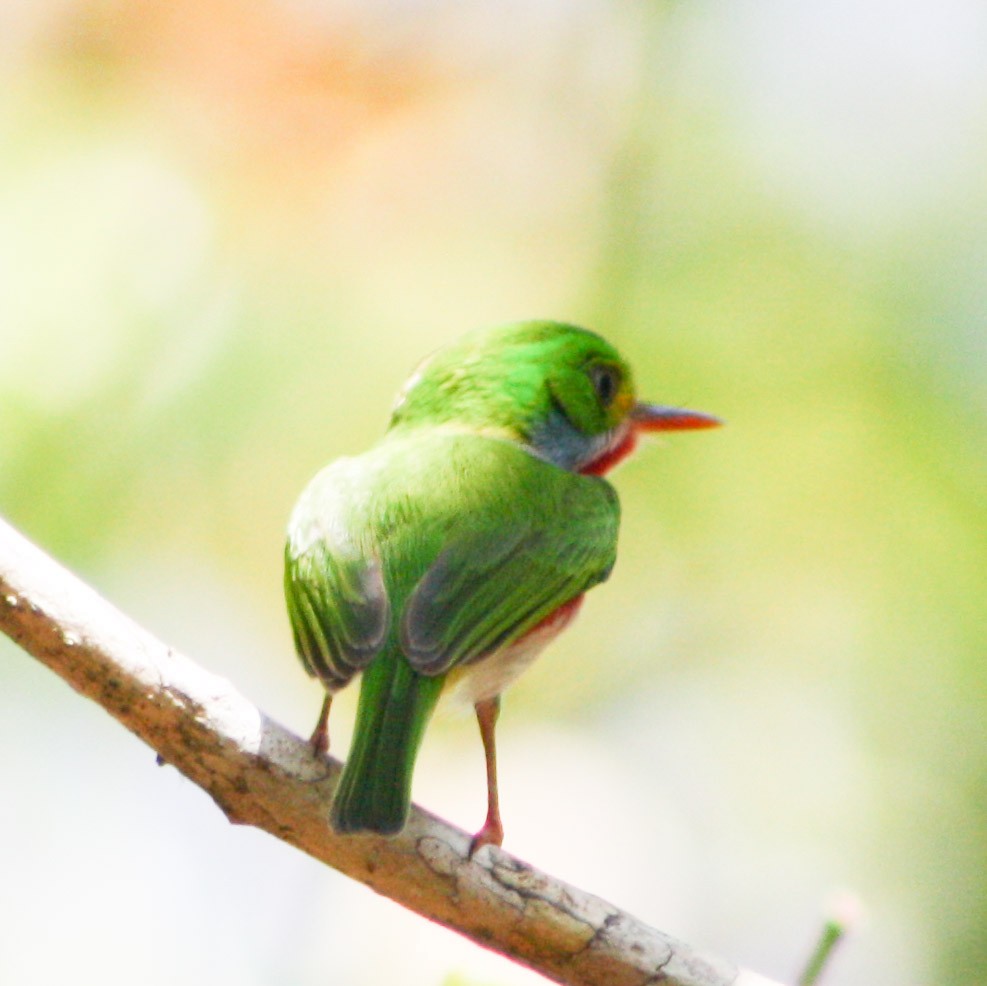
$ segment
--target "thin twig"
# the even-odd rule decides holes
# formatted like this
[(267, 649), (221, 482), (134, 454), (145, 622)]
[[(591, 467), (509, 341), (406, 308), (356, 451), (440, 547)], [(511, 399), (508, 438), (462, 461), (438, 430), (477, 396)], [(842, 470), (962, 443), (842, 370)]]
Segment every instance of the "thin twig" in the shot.
[(798, 986), (817, 986), (822, 973), (832, 957), (834, 950), (850, 928), (859, 920), (861, 908), (858, 898), (853, 894), (845, 892), (838, 895), (831, 903), (818, 941), (798, 982)]

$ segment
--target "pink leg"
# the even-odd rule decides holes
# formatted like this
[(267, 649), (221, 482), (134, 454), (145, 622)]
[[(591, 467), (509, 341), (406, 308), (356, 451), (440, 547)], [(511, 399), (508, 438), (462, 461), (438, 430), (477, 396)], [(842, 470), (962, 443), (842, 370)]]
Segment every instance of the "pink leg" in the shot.
[(495, 729), (500, 707), (499, 696), (476, 703), (475, 709), (485, 755), (488, 798), (488, 805), (486, 819), (483, 826), (472, 839), (469, 853), (471, 857), (483, 846), (489, 844), (500, 846), (503, 840), (503, 828), (500, 815), (496, 768)]
[(323, 758), (328, 755), (329, 747), (329, 736), (328, 723), (332, 697), (328, 692), (325, 697), (317, 723), (309, 741), (314, 753), (317, 757)]

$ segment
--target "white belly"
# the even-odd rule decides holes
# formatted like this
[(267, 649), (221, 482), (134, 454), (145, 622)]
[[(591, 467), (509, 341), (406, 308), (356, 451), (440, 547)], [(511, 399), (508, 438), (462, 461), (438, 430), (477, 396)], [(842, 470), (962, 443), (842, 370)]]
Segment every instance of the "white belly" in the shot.
[(574, 619), (583, 597), (578, 598), (562, 607), (519, 640), (474, 663), (451, 671), (445, 690), (458, 702), (467, 702), (472, 705), (499, 695), (529, 667), (541, 652)]

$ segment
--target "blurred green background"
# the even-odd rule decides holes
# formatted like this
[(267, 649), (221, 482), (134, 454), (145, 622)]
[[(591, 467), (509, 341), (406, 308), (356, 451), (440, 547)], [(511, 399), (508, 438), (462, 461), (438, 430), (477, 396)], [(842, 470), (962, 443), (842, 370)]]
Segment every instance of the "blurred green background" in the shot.
[[(469, 328), (533, 316), (566, 319), (598, 329), (628, 354), (644, 396), (719, 413), (730, 427), (649, 446), (615, 477), (625, 507), (620, 560), (610, 583), (593, 592), (579, 622), (508, 695), (500, 730), (506, 848), (680, 937), (785, 981), (806, 959), (830, 895), (851, 888), (866, 914), (830, 970), (832, 984), (970, 984), (987, 980), (987, 286), (987, 8), (974, 0), (864, 4), (759, 2), (461, 4), (408, 0), (127, 3), (123, 0), (4, 0), (0, 20), (0, 512), (164, 639), (220, 674), (301, 735), (312, 729), (321, 696), (293, 658), (280, 590), (282, 533), (296, 494), (325, 461), (367, 447), (383, 429), (393, 395), (419, 358)], [(433, 927), (260, 833), (232, 829), (205, 796), (33, 660), (0, 641), (0, 862), (0, 982), (169, 983), (511, 986), (542, 980)], [(483, 760), (471, 717), (449, 714), (433, 723), (416, 777), (416, 799), (472, 831), (483, 819)], [(355, 696), (347, 694), (334, 719), (334, 750), (345, 751)]]

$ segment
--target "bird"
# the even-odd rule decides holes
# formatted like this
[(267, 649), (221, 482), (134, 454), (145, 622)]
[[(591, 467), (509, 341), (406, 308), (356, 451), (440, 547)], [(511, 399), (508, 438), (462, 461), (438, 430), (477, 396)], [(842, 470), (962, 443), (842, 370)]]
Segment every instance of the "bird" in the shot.
[(285, 549), (284, 589), (295, 648), (306, 671), (325, 687), (323, 706), (310, 742), (317, 756), (329, 754), (329, 709), (334, 695), (358, 675), (361, 682), (351, 747), (328, 813), (334, 832), (396, 835), (409, 818), (414, 763), (427, 725), (441, 695), (453, 692), (474, 706), (483, 748), (487, 783), (487, 814), (469, 846), (470, 857), (486, 844), (501, 846), (504, 832), (499, 804), (495, 736), (502, 692), (575, 617), (588, 590), (607, 579), (615, 562), (620, 510), (616, 490), (603, 476), (632, 452), (641, 433), (710, 428), (722, 423), (711, 414), (638, 401), (628, 363), (598, 333), (563, 322), (535, 320), (473, 331), (425, 358), (399, 391), (384, 436), (364, 454), (336, 459), (311, 479), (291, 513)]

